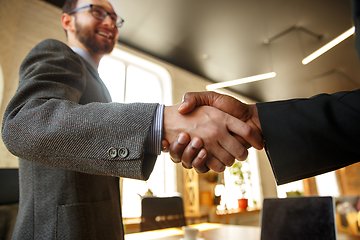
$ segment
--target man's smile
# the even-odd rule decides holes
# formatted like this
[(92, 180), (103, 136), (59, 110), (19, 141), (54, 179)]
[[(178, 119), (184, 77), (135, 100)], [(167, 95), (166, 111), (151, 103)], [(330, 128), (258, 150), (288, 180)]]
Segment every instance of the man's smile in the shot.
[(113, 39), (113, 33), (110, 31), (103, 30), (99, 30), (96, 32), (100, 35), (105, 37), (109, 39)]

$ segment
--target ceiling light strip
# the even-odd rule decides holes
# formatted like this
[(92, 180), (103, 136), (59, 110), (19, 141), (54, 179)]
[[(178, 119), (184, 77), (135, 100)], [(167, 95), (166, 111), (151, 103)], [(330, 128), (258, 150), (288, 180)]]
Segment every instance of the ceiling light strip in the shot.
[(305, 58), (303, 59), (302, 64), (305, 65), (307, 64), (324, 53), (332, 48), (347, 38), (354, 34), (355, 30), (355, 27), (353, 27), (348, 30), (333, 40)]
[(258, 75), (248, 77), (234, 80), (217, 83), (208, 85), (206, 87), (207, 90), (213, 90), (221, 88), (228, 87), (241, 84), (257, 81), (266, 79), (273, 78), (277, 75), (276, 74), (275, 72), (268, 72), (270, 73), (266, 73)]

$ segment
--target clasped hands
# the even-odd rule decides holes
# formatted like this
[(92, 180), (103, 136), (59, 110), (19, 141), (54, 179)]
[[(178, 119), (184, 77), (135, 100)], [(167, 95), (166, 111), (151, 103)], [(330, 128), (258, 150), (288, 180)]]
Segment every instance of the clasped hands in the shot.
[(231, 96), (219, 94), (214, 92), (194, 92), (190, 93), (186, 93), (182, 103), (164, 108), (164, 125), (163, 139), (162, 143), (164, 151), (168, 151), (173, 162), (178, 163), (182, 163), (183, 167), (189, 169), (193, 167), (199, 173), (204, 173), (211, 169), (216, 172), (220, 172), (224, 171), (226, 166), (231, 166), (236, 160), (246, 160), (248, 153), (247, 149), (252, 146), (256, 149), (261, 150), (264, 145), (260, 123), (256, 106), (253, 104), (245, 104)]

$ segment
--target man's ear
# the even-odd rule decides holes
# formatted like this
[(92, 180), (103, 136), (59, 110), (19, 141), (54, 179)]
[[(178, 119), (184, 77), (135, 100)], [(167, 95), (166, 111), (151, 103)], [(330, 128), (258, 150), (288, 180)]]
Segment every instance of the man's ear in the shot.
[(66, 13), (63, 13), (61, 19), (62, 25), (64, 29), (68, 32), (74, 31), (74, 18), (70, 15)]

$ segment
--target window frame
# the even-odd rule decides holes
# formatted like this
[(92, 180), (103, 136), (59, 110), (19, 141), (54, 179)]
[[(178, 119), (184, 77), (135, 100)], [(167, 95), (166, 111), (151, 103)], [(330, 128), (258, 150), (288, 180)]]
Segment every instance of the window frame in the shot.
[[(160, 83), (162, 92), (162, 100), (161, 104), (168, 105), (172, 105), (172, 82), (171, 77), (168, 71), (163, 67), (151, 61), (133, 54), (125, 51), (116, 47), (109, 55), (103, 56), (119, 61), (123, 63), (125, 68), (124, 91), (122, 102), (126, 103), (126, 85), (128, 80), (127, 73), (127, 69), (132, 66), (139, 68), (152, 74), (156, 76)], [(158, 169), (158, 171), (164, 172), (164, 176), (160, 179), (164, 179), (163, 184), (164, 195), (168, 193), (169, 194), (175, 193), (177, 190), (176, 168), (175, 164), (171, 161), (168, 154), (163, 153), (158, 156), (157, 163), (161, 165), (163, 169)], [(124, 179), (120, 177), (120, 189), (122, 205), (124, 202), (124, 198), (126, 198), (123, 193), (124, 185), (123, 187)], [(135, 216), (127, 216), (123, 214), (124, 219), (129, 217), (131, 218)], [(153, 171), (156, 171), (156, 164)], [(149, 179), (151, 182), (151, 174)], [(147, 186), (147, 181), (145, 183)], [(139, 211), (138, 209), (135, 211)]]

